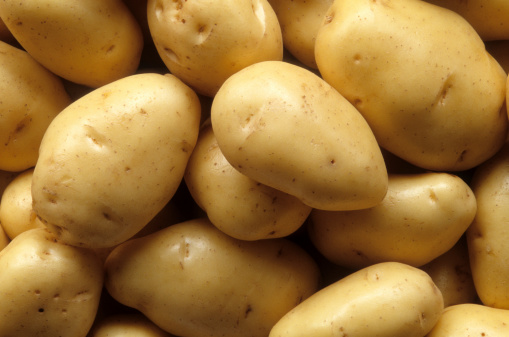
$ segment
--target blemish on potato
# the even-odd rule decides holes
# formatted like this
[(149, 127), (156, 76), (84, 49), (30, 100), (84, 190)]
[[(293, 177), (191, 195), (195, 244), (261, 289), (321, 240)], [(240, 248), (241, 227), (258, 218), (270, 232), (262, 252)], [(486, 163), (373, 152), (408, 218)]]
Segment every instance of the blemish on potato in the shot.
[(246, 308), (244, 318), (248, 318), (247, 317), (252, 310), (253, 310), (251, 306), (251, 305), (248, 304)]

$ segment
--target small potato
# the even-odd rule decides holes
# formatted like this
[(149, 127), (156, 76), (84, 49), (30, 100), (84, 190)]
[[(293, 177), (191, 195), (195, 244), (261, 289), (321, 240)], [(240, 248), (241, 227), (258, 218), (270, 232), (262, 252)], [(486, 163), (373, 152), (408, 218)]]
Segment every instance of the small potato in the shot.
[(33, 169), (30, 169), (21, 173), (14, 179), (10, 183), (5, 190), (1, 198), (0, 207), (0, 223), (9, 238), (12, 239), (28, 229), (37, 228), (45, 227), (43, 223), (38, 219), (32, 207), (32, 200), (31, 189), (33, 173)]
[(507, 133), (508, 119), (505, 103), (506, 74), (498, 62), (486, 51), (484, 43), (469, 23), (457, 13), (419, 0), (338, 0), (333, 2), (317, 35), (315, 45), (315, 55), (318, 68), (323, 78), (355, 106), (367, 120), (380, 146), (416, 166), (433, 171), (463, 171), (474, 168), (492, 156), (502, 147)]
[(45, 67), (57, 75), (70, 81), (96, 88), (126, 76), (134, 74), (139, 64), (143, 45), (143, 37), (137, 21), (122, 0), (58, 0), (47, 1), (39, 0), (30, 0), (22, 1), (6, 0), (0, 2), (0, 16), (13, 35), (23, 48), (35, 59)]
[(95, 323), (87, 337), (171, 337), (171, 335), (157, 326), (143, 315), (139, 313), (135, 313), (131, 314), (116, 314), (103, 318)]
[(247, 241), (235, 239), (223, 233), (203, 217), (174, 225), (145, 237), (124, 242), (112, 251), (105, 264), (106, 275), (105, 286), (111, 296), (119, 302), (140, 311), (161, 328), (168, 332), (178, 336), (207, 337), (266, 337), (274, 324), (286, 313), (318, 289), (319, 271), (315, 262), (303, 249), (286, 239)]
[(317, 32), (325, 18), (325, 14), (334, 0), (268, 0), (276, 14), (281, 27), (284, 46), (292, 55), (306, 66), (313, 69), (317, 69), (314, 53), (314, 47)]
[(311, 211), (311, 207), (304, 204), (295, 197), (257, 182), (244, 175), (231, 166), (220, 150), (210, 124), (206, 124), (201, 130), (198, 142), (186, 168), (185, 179), (186, 185), (194, 199), (206, 213), (211, 222), (223, 232), (235, 238), (243, 240), (255, 240), (284, 237), (293, 233), (304, 223)]
[(49, 337), (62, 336), (85, 337), (92, 325), (97, 312), (103, 285), (103, 273), (102, 264), (93, 252), (64, 244), (44, 228), (27, 230), (11, 241), (7, 247), (0, 251), (0, 336), (19, 337)]
[(446, 308), (437, 323), (426, 337), (478, 337), (507, 337), (509, 334), (509, 311), (504, 309), (498, 309), (478, 304), (468, 303), (451, 306)]
[(334, 89), (313, 72), (289, 63), (278, 61), (266, 61), (249, 66), (230, 77), (219, 90), (212, 103), (211, 112), (211, 123), (221, 152), (233, 167), (251, 179), (296, 197), (310, 207), (327, 210), (351, 210), (371, 207), (381, 202), (387, 191), (388, 178), (386, 168), (380, 148), (370, 128), (360, 113)]
[(71, 99), (67, 93), (60, 78), (51, 73), (32, 58), (27, 52), (0, 41), (0, 170), (20, 172), (33, 167), (37, 161), (39, 148), (42, 137), (48, 126), (57, 114), (71, 103)]
[(441, 315), (443, 308), (443, 299), (440, 291), (426, 273), (419, 269), (403, 264), (395, 262), (385, 262), (361, 269), (318, 291), (286, 314), (281, 320), (277, 322), (270, 332), (269, 337), (335, 337), (339, 336), (372, 337), (424, 337), (433, 327)]
[(248, 65), (267, 60), (283, 60), (283, 46), (281, 30), (277, 17), (267, 0), (224, 0), (220, 1), (176, 0), (149, 0), (147, 9), (148, 23), (153, 40), (161, 58), (170, 71), (201, 94), (212, 97), (227, 78)]
[(309, 235), (316, 248), (327, 258), (337, 264), (354, 269), (385, 261), (396, 261), (419, 267), (431, 261), (451, 249), (466, 231), (475, 217), (477, 204), (474, 194), (468, 185), (458, 176), (446, 173), (431, 172), (419, 174), (390, 174), (388, 191), (383, 201), (374, 207), (362, 210), (335, 212), (316, 210), (312, 211), (308, 228)]
[(57, 116), (46, 132), (41, 143), (40, 156), (33, 173), (32, 188), (33, 209), (44, 224), (63, 241), (69, 244), (92, 248), (112, 247), (130, 238), (144, 227), (172, 198), (181, 182), (188, 159), (196, 143), (199, 127), (201, 110), (198, 96), (175, 76), (146, 73), (126, 77), (97, 89), (75, 101)]
[(509, 233), (507, 229), (507, 220), (509, 216), (509, 143), (507, 143), (502, 150), (489, 160), (481, 165), (476, 169), (471, 183), (472, 189), (477, 199), (478, 208), (476, 216), (473, 222), (466, 232), (469, 252), (472, 275), (477, 292), (482, 303), (488, 306), (505, 309), (509, 309), (509, 263), (509, 247), (507, 243), (509, 239)]
[(444, 306), (447, 307), (454, 305), (466, 303), (474, 303), (478, 301), (477, 295), (473, 281), (468, 254), (468, 248), (466, 242), (464, 235), (450, 250), (420, 268), (428, 273), (434, 282), (441, 291), (444, 299)]

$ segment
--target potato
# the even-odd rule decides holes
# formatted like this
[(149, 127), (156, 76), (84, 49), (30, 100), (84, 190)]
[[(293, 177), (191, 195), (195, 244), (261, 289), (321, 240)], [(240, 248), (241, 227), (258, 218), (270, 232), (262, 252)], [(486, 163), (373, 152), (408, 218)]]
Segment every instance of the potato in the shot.
[(33, 209), (44, 224), (64, 242), (74, 245), (92, 248), (112, 247), (126, 240), (142, 229), (171, 199), (181, 182), (188, 159), (196, 143), (201, 113), (199, 101), (195, 93), (175, 76), (146, 73), (126, 77), (97, 89), (74, 102), (58, 115), (47, 130), (41, 143), (40, 156), (33, 173), (32, 189)]
[(279, 61), (266, 61), (249, 66), (230, 77), (219, 90), (212, 103), (211, 112), (211, 122), (220, 149), (227, 160), (234, 168), (251, 179), (296, 197), (310, 207), (327, 210), (351, 210), (371, 207), (381, 202), (386, 193), (388, 181), (387, 172), (381, 151), (370, 128), (360, 113), (332, 87), (312, 72), (292, 64)]
[(470, 0), (466, 1), (456, 0), (425, 0), (428, 2), (451, 10), (456, 12), (466, 19), (473, 27), (484, 41), (501, 40), (509, 39), (509, 24), (506, 22), (509, 15), (509, 3), (504, 0), (492, 0), (488, 1), (480, 0)]
[(228, 77), (247, 66), (261, 61), (272, 60), (283, 60), (283, 45), (281, 31), (277, 17), (267, 0), (231, 0), (215, 1), (149, 0), (147, 10), (149, 28), (158, 53), (170, 71), (201, 94), (212, 97)]
[(61, 80), (38, 63), (26, 52), (1, 41), (0, 42), (0, 105), (1, 109), (0, 118), (0, 170), (20, 172), (34, 166), (38, 157), (38, 151), (43, 134), (54, 117), (63, 109), (70, 104), (71, 100), (65, 89)]
[(132, 313), (128, 314), (114, 314), (101, 319), (95, 323), (87, 337), (171, 337), (170, 334), (161, 329), (143, 315), (140, 313)]
[(469, 336), (504, 337), (509, 334), (509, 311), (471, 303), (453, 305), (445, 309), (442, 315), (427, 337), (462, 337)]
[(22, 337), (62, 336), (85, 337), (93, 323), (98, 308), (103, 282), (103, 271), (101, 263), (91, 251), (64, 244), (44, 228), (27, 230), (11, 241), (7, 247), (0, 251), (0, 317), (0, 335)]
[(476, 169), (471, 184), (472, 188), (477, 200), (478, 208), (476, 216), (473, 222), (466, 232), (469, 252), (472, 275), (477, 292), (482, 303), (491, 307), (509, 309), (509, 285), (507, 281), (509, 277), (509, 247), (507, 243), (509, 236), (507, 229), (507, 219), (509, 215), (509, 143), (507, 143), (499, 153)]
[(371, 336), (384, 337), (423, 337), (430, 331), (441, 315), (443, 308), (443, 299), (440, 291), (426, 273), (419, 269), (396, 262), (385, 262), (361, 269), (318, 291), (293, 309), (277, 322), (270, 332), (269, 337), (310, 337), (346, 336), (365, 337)]
[(325, 17), (325, 14), (334, 0), (268, 0), (275, 12), (281, 27), (284, 45), (287, 50), (306, 66), (313, 69), (317, 69), (314, 53), (314, 46), (317, 33)]
[(383, 201), (374, 207), (361, 210), (337, 212), (313, 210), (310, 216), (309, 236), (316, 247), (324, 256), (336, 264), (355, 269), (364, 267), (379, 262), (396, 261), (419, 267), (431, 261), (451, 249), (465, 232), (475, 217), (477, 204), (475, 197), (469, 186), (460, 177), (446, 173), (430, 172), (421, 174), (390, 174), (388, 191)]
[(187, 186), (196, 203), (204, 210), (212, 223), (223, 232), (235, 238), (243, 240), (255, 240), (284, 237), (293, 233), (304, 223), (311, 211), (311, 207), (304, 204), (295, 197), (257, 182), (242, 174), (229, 164), (219, 148), (210, 123), (206, 123), (201, 130), (197, 145), (189, 161), (184, 178)]
[(428, 273), (443, 295), (444, 301), (444, 307), (448, 307), (454, 305), (466, 303), (474, 303), (479, 302), (473, 281), (468, 254), (468, 248), (464, 235), (450, 250), (420, 268)]
[(12, 180), (5, 190), (1, 198), (0, 207), (0, 222), (4, 230), (9, 238), (12, 239), (28, 229), (37, 228), (45, 227), (43, 223), (38, 219), (32, 207), (31, 184), (32, 186), (33, 169), (29, 169), (21, 173)]
[(138, 67), (143, 46), (143, 37), (137, 21), (122, 0), (89, 0), (85, 1), (77, 0), (43, 1), (39, 0), (17, 1), (8, 0), (0, 2), (0, 16), (13, 35), (25, 50), (35, 59), (52, 72), (68, 80), (95, 88), (134, 73)]
[(145, 237), (124, 242), (113, 250), (105, 264), (106, 275), (105, 286), (111, 296), (122, 304), (137, 309), (164, 330), (177, 336), (210, 337), (218, 336), (229, 337), (255, 336), (266, 337), (271, 327), (287, 312), (318, 289), (319, 276), (318, 267), (312, 258), (301, 248), (287, 239), (278, 239), (254, 241), (245, 241), (232, 238), (216, 228), (205, 218), (198, 218), (177, 224)]
[(435, 171), (464, 171), (475, 167), (495, 154), (502, 146), (506, 138), (508, 118), (504, 103), (506, 75), (501, 66), (486, 51), (483, 41), (469, 23), (457, 13), (419, 0), (336, 0), (330, 8), (316, 38), (315, 53), (318, 68), (324, 79), (334, 87), (356, 107), (366, 119), (377, 139), (380, 146), (416, 166)]

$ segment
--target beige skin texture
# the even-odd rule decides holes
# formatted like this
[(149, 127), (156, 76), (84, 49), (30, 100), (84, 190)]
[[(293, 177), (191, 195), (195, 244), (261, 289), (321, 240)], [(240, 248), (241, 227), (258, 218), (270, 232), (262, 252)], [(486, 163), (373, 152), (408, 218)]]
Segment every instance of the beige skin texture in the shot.
[(313, 208), (329, 210), (351, 210), (371, 207), (381, 202), (387, 190), (388, 179), (387, 172), (381, 151), (371, 130), (363, 117), (352, 105), (333, 88), (312, 72), (292, 64), (278, 61), (265, 61), (248, 67), (231, 76), (223, 85), (214, 98), (211, 109), (211, 123), (220, 149), (228, 162), (240, 172), (254, 180), (294, 196)]
[(362, 337), (423, 337), (429, 332), (441, 315), (443, 308), (443, 298), (439, 290), (428, 275), (421, 270), (408, 265), (395, 262), (386, 262), (367, 267), (359, 270), (320, 290), (286, 314), (271, 330), (269, 337), (345, 337), (349, 336)]
[(201, 113), (199, 100), (194, 92), (175, 76), (150, 73), (144, 73), (126, 77), (97, 89), (76, 101), (58, 115), (47, 131), (41, 144), (40, 156), (34, 170), (32, 185), (33, 209), (44, 224), (62, 240), (70, 244), (92, 248), (103, 248), (115, 246), (131, 237), (143, 228), (172, 198), (181, 182), (188, 159), (196, 143)]
[(105, 263), (106, 276), (105, 287), (115, 300), (138, 310), (163, 329), (177, 336), (210, 337), (266, 337), (274, 324), (297, 304), (318, 290), (319, 270), (313, 259), (303, 249), (286, 239), (250, 241), (237, 240), (225, 234), (212, 225), (205, 217), (177, 224), (145, 237), (128, 241), (115, 248)]
[(337, 0), (330, 8), (316, 38), (315, 55), (319, 70), (325, 80), (335, 88), (355, 106), (367, 120), (381, 147), (409, 162), (424, 169), (438, 171), (462, 171), (475, 167), (495, 154), (504, 143), (507, 130), (507, 114), (504, 103), (506, 75), (501, 66), (486, 51), (483, 41), (469, 23), (455, 12), (418, 0)]
[(114, 314), (101, 319), (97, 320), (87, 337), (174, 337), (160, 328), (140, 313), (135, 313), (133, 314)]
[(40, 143), (44, 133), (50, 123), (59, 112), (72, 102), (65, 89), (61, 80), (42, 66), (27, 52), (0, 41), (0, 91), (2, 95), (0, 106), (2, 112), (0, 116), (0, 170), (19, 172), (33, 167), (37, 160)]
[(21, 234), (11, 241), (7, 247), (0, 251), (0, 320), (0, 336), (45, 337), (66, 336), (85, 337), (90, 329), (96, 315), (103, 286), (103, 272), (102, 263), (92, 251), (66, 245), (44, 229), (32, 229)]
[(420, 174), (390, 174), (388, 191), (383, 201), (374, 207), (362, 210), (338, 212), (316, 210), (312, 211), (308, 228), (309, 235), (316, 248), (327, 258), (337, 264), (354, 269), (385, 261), (397, 261), (417, 267), (429, 262), (451, 249), (465, 232), (475, 217), (477, 205), (474, 194), (468, 185), (458, 176), (446, 173), (431, 172)]
[(206, 213), (211, 222), (222, 231), (231, 236), (243, 240), (255, 240), (285, 237), (299, 229), (311, 212), (311, 208), (303, 203), (295, 197), (262, 184), (247, 177), (234, 168), (226, 159), (219, 148), (211, 126), (209, 123), (201, 129), (198, 142), (186, 168), (185, 179), (186, 184), (195, 201)]
[(267, 0), (227, 0), (223, 1), (201, 0), (178, 1), (162, 0), (149, 0), (147, 6), (148, 23), (153, 40), (161, 58), (170, 71), (201, 94), (212, 97), (227, 78), (248, 65), (267, 60), (283, 60), (283, 44), (281, 30), (277, 17)]
[(481, 302), (487, 306), (505, 309), (509, 309), (509, 286), (507, 282), (509, 275), (509, 267), (507, 262), (509, 258), (509, 248), (506, 243), (509, 238), (507, 230), (507, 222), (509, 202), (509, 186), (507, 182), (509, 178), (509, 148), (506, 144), (499, 153), (476, 169), (471, 185), (477, 199), (478, 209), (475, 219), (466, 232), (470, 258), (470, 262), (474, 283)]
[(38, 0), (32, 0), (20, 2), (7, 0), (0, 3), (0, 16), (13, 35), (23, 48), (42, 65), (54, 73), (70, 81), (95, 88), (132, 74), (136, 71), (140, 60), (143, 44), (142, 32), (138, 23), (133, 15), (121, 0), (91, 0), (87, 1), (75, 0), (44, 1)]
[(426, 337), (454, 337), (477, 336), (504, 337), (509, 334), (509, 311), (502, 309), (495, 308), (473, 303), (466, 303), (447, 307), (438, 321), (431, 331)]

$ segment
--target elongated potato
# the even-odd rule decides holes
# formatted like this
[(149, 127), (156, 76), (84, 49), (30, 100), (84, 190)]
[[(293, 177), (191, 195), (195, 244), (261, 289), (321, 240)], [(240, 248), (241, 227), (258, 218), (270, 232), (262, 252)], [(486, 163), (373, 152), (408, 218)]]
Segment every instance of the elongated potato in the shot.
[(126, 76), (134, 74), (139, 64), (143, 45), (143, 37), (137, 21), (122, 0), (89, 0), (85, 1), (77, 0), (69, 0), (49, 1), (37, 0), (17, 1), (8, 0), (0, 2), (0, 16), (15, 38), (30, 55), (45, 67), (54, 73), (68, 80), (95, 88)]
[(381, 203), (371, 208), (361, 210), (336, 212), (317, 210), (313, 210), (310, 217), (309, 235), (313, 243), (322, 254), (336, 264), (356, 269), (380, 262), (397, 261), (417, 267), (429, 262), (451, 249), (466, 231), (475, 217), (477, 205), (475, 197), (469, 186), (460, 177), (446, 173), (430, 172), (421, 174), (390, 174), (388, 192)]
[(286, 239), (250, 241), (237, 240), (223, 233), (203, 217), (177, 224), (143, 238), (129, 240), (116, 247), (105, 262), (106, 274), (105, 286), (111, 296), (121, 303), (140, 311), (161, 328), (177, 336), (210, 337), (266, 337), (274, 324), (287, 312), (318, 289), (319, 274), (317, 265), (303, 249)]
[(211, 222), (222, 231), (231, 236), (243, 240), (255, 240), (284, 237), (293, 233), (304, 223), (311, 211), (311, 207), (304, 204), (295, 197), (257, 182), (244, 175), (231, 166), (220, 150), (210, 124), (202, 127), (196, 147), (192, 154), (186, 169), (185, 178), (186, 185), (194, 199), (206, 213)]
[(388, 177), (381, 150), (369, 126), (359, 112), (333, 88), (311, 71), (286, 62), (266, 61), (247, 67), (230, 77), (219, 90), (212, 103), (211, 122), (220, 149), (230, 164), (249, 178), (294, 196), (313, 208), (329, 210), (351, 210), (371, 207), (381, 202), (387, 191)]
[(175, 193), (182, 180), (187, 161), (196, 143), (201, 113), (199, 100), (194, 92), (173, 75), (146, 73), (126, 77), (97, 89), (74, 102), (57, 116), (48, 129), (41, 144), (40, 156), (33, 173), (32, 188), (33, 209), (42, 222), (64, 242), (75, 245), (93, 248), (112, 247), (128, 239), (140, 230), (165, 206)]
[(0, 336), (33, 337), (49, 337), (62, 336), (85, 337), (92, 325), (97, 312), (103, 285), (103, 265), (94, 253), (88, 250), (64, 244), (44, 228), (27, 230), (11, 241), (7, 247), (0, 251)]
[(0, 41), (0, 170), (20, 172), (33, 167), (37, 161), (39, 148), (42, 137), (48, 126), (57, 114), (71, 103), (71, 99), (67, 93), (60, 78), (51, 73), (32, 58), (27, 52)]
[(423, 337), (431, 330), (441, 315), (443, 308), (443, 300), (441, 292), (426, 273), (419, 269), (403, 264), (395, 262), (385, 262), (361, 269), (318, 291), (289, 312), (272, 328), (269, 337), (328, 337), (343, 336), (368, 337), (372, 336), (383, 337)]

